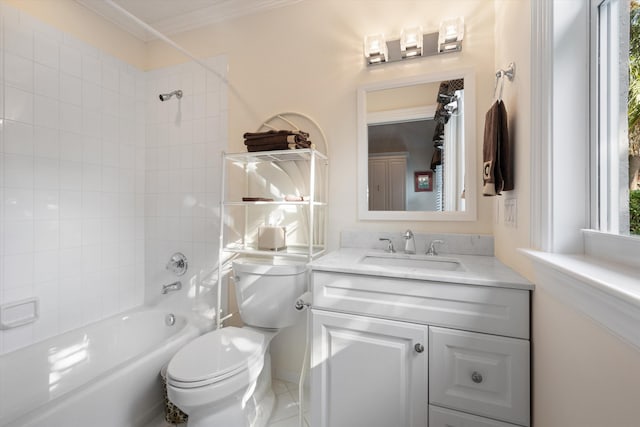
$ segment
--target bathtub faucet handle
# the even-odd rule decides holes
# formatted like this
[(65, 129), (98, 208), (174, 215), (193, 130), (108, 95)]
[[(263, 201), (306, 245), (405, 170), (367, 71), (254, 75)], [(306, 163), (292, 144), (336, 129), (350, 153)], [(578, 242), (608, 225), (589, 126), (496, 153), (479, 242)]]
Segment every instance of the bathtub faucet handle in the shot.
[(187, 259), (185, 255), (179, 252), (177, 252), (172, 255), (170, 259), (166, 265), (166, 269), (173, 272), (177, 276), (182, 276), (187, 271), (188, 265)]

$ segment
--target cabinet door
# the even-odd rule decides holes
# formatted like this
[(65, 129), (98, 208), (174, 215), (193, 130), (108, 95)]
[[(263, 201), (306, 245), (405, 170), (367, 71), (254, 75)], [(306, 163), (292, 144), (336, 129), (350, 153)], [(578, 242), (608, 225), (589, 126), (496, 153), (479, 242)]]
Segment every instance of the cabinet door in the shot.
[(311, 393), (312, 423), (313, 427), (354, 427), (358, 426), (377, 427), (427, 427), (427, 391), (428, 387), (427, 370), (427, 327), (414, 324), (343, 314), (312, 310), (313, 322), (313, 341), (311, 362), (312, 372), (312, 389)]
[(387, 190), (388, 176), (388, 166), (386, 161), (381, 159), (370, 159), (369, 162), (368, 184), (369, 198), (369, 210), (378, 210), (382, 211), (387, 210), (388, 200)]
[(429, 367), (430, 383), (429, 395), (430, 403), (526, 426), (530, 424), (529, 341), (441, 328), (429, 327), (429, 338), (430, 362)]

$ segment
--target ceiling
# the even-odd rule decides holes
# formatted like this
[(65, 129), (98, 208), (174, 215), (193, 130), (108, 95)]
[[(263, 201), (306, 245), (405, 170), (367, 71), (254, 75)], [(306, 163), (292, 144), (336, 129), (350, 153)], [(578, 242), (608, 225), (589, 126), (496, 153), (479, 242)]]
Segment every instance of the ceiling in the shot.
[[(238, 17), (252, 14), (296, 3), (303, 0), (112, 0), (117, 4), (165, 35), (173, 34), (232, 19)], [(112, 7), (104, 0), (75, 0), (75, 1), (119, 26), (141, 40), (148, 41), (157, 38), (131, 19)]]

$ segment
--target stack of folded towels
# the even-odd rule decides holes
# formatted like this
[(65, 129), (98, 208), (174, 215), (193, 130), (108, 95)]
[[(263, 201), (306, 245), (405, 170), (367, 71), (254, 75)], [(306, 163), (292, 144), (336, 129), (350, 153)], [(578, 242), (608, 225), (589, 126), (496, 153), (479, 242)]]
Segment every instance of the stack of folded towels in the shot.
[(264, 132), (248, 133), (244, 133), (245, 144), (249, 152), (262, 151), (281, 150), (301, 148), (314, 148), (314, 145), (308, 140), (309, 134), (302, 131), (274, 130)]

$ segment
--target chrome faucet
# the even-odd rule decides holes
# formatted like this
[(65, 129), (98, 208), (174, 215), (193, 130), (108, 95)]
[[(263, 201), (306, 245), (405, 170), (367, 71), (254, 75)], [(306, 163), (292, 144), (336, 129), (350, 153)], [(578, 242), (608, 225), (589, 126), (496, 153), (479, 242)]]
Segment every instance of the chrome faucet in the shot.
[(405, 240), (405, 247), (404, 252), (407, 254), (415, 254), (416, 252), (415, 241), (414, 236), (411, 230), (409, 228), (404, 234), (403, 236)]
[(182, 284), (181, 281), (177, 281), (170, 284), (164, 285), (163, 284), (161, 293), (163, 294), (167, 294), (168, 292), (181, 290), (180, 289), (182, 288)]
[(389, 253), (394, 253), (396, 252), (393, 245), (392, 240), (388, 238), (379, 238), (380, 241), (386, 241), (388, 242), (387, 247), (385, 251)]
[(426, 251), (426, 255), (431, 256), (437, 256), (438, 254), (435, 247), (436, 244), (442, 244), (445, 242), (442, 240), (437, 239), (439, 240), (433, 240), (430, 242), (428, 250)]

